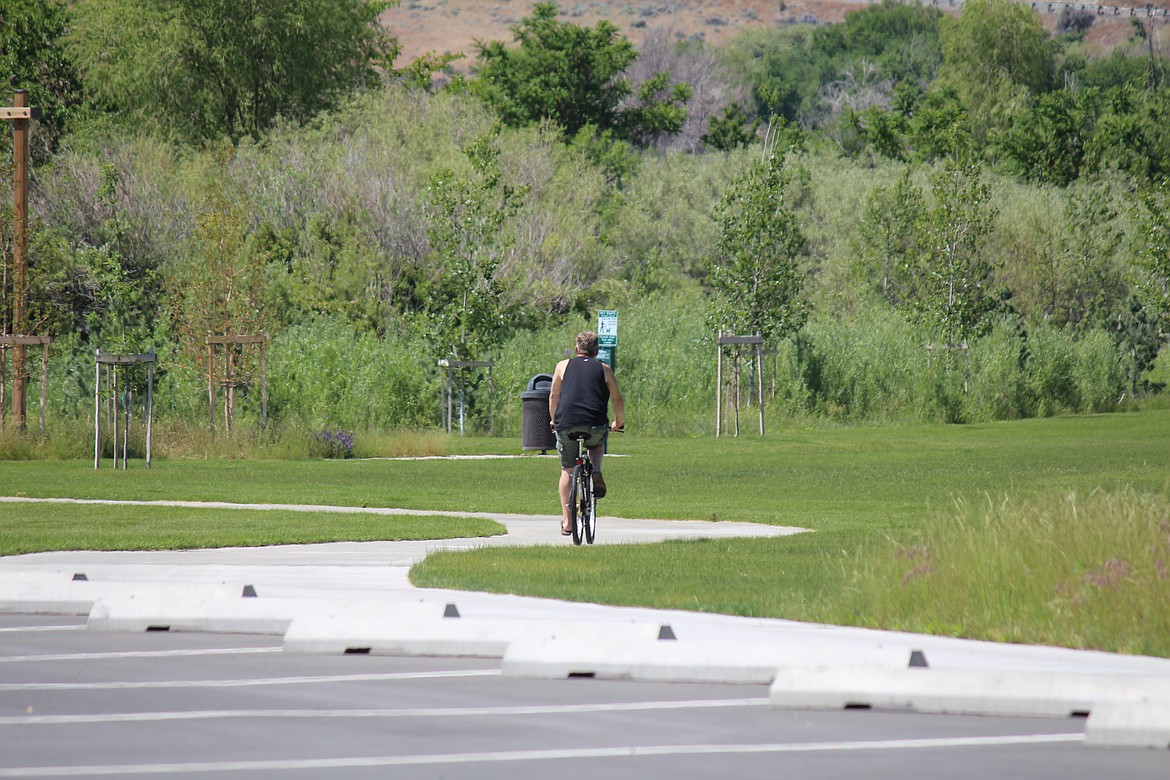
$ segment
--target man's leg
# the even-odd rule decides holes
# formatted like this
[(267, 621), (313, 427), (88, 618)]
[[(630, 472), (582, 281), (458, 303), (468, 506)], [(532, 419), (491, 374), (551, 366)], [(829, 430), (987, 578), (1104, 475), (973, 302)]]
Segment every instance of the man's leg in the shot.
[(569, 509), (569, 497), (571, 485), (572, 473), (573, 468), (563, 468), (559, 480), (559, 493), (562, 512), (562, 531), (567, 530), (571, 530), (571, 525)]
[(594, 492), (596, 498), (601, 498), (605, 496), (607, 488), (601, 472), (602, 457), (604, 453), (605, 448), (604, 444), (589, 448), (589, 456), (593, 464)]

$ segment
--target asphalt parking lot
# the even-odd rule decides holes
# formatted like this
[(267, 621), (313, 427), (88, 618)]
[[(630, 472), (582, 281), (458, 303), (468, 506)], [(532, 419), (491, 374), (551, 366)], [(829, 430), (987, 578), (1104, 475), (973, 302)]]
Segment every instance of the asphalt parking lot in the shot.
[(1101, 749), (1083, 745), (1084, 720), (945, 716), (863, 710), (812, 712), (770, 708), (767, 686), (657, 683), (591, 679), (521, 680), (501, 676), (499, 660), (283, 653), (279, 637), (165, 632), (108, 633), (86, 630), (85, 618), (0, 614), (0, 777), (381, 778), (648, 778), (954, 778), (1164, 779), (1170, 775), (1170, 755), (1166, 751)]

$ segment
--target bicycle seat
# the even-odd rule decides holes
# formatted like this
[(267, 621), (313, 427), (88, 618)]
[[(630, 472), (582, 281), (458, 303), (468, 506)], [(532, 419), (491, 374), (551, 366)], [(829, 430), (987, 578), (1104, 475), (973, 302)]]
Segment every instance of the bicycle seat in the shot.
[(590, 433), (586, 431), (572, 431), (566, 434), (567, 438), (574, 441), (580, 441), (589, 438)]

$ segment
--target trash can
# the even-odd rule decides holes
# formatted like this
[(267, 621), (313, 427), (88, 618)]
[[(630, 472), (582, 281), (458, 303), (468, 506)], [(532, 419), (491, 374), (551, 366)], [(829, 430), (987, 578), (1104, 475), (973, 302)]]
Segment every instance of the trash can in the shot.
[(538, 374), (529, 381), (526, 391), (521, 392), (522, 406), (522, 450), (541, 450), (543, 454), (556, 447), (556, 439), (550, 424), (549, 398), (551, 393), (552, 374)]

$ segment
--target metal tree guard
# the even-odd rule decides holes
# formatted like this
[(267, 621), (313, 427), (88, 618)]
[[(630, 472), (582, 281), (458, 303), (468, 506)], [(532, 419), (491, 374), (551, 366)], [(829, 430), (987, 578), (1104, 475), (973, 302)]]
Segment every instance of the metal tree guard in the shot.
[(444, 359), (437, 362), (440, 367), (446, 369), (442, 389), (443, 399), (444, 426), (447, 433), (451, 433), (453, 424), (453, 400), (455, 381), (455, 370), (459, 369), (459, 429), (461, 436), (464, 431), (464, 422), (466, 382), (466, 375), (469, 369), (478, 368), (486, 368), (488, 372), (488, 404), (486, 424), (486, 434), (491, 435), (493, 396), (493, 375), (494, 361), (489, 360), (485, 361)]
[[(147, 469), (151, 466), (153, 403), (153, 387), (156, 356), (153, 350), (140, 354), (112, 354), (97, 350), (95, 364), (95, 451), (94, 464), (95, 470), (100, 468), (101, 456), (101, 432), (102, 365), (106, 366), (108, 397), (111, 403), (111, 418), (114, 441), (113, 454), (114, 468), (118, 468), (119, 408), (117, 395), (120, 366), (146, 364), (148, 373), (146, 404), (146, 441), (145, 460)], [(132, 393), (127, 388), (122, 419), (122, 469), (127, 468), (128, 438), (133, 405)]]
[(733, 388), (734, 435), (739, 436), (740, 367), (742, 347), (746, 345), (755, 346), (754, 353), (756, 364), (757, 395), (759, 408), (759, 432), (762, 437), (765, 433), (762, 348), (763, 340), (760, 334), (748, 336), (725, 334), (719, 332), (717, 338), (717, 392), (716, 415), (716, 437), (721, 436), (723, 427), (722, 410), (724, 402), (723, 359), (724, 346), (736, 347), (733, 364), (734, 380)]

